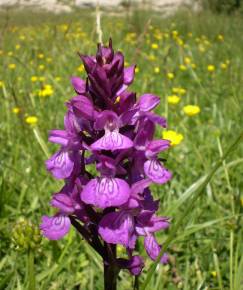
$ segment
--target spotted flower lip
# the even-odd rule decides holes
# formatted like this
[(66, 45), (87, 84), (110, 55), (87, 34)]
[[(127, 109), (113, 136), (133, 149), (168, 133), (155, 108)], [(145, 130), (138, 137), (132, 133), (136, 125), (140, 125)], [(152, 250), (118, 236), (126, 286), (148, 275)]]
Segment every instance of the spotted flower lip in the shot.
[(144, 164), (144, 171), (147, 177), (148, 177), (154, 182), (159, 184), (163, 184), (170, 180), (172, 177), (172, 175), (170, 171), (163, 167), (159, 160), (155, 159), (151, 159), (153, 160), (147, 160)]
[(133, 142), (127, 137), (119, 133), (119, 129), (120, 121), (118, 117), (114, 112), (110, 111), (103, 111), (97, 118), (96, 123), (95, 121), (94, 127), (98, 130), (104, 129), (106, 131), (105, 132), (104, 136), (99, 139), (91, 145), (91, 149), (96, 150), (111, 150), (111, 151), (131, 148), (133, 146)]
[(44, 236), (51, 240), (58, 240), (63, 237), (69, 232), (71, 224), (69, 217), (65, 215), (60, 214), (52, 217), (44, 216), (42, 218), (42, 222), (40, 226), (40, 228)]
[[(86, 78), (82, 79), (77, 76), (71, 76), (71, 83), (76, 95), (66, 102), (67, 112), (64, 118), (64, 129), (54, 129), (49, 132), (49, 141), (60, 146), (59, 150), (46, 161), (46, 168), (57, 179), (63, 179), (64, 185), (60, 191), (53, 194), (49, 204), (58, 212), (53, 216), (43, 216), (40, 227), (44, 236), (51, 240), (57, 240), (63, 238), (69, 231), (72, 224), (83, 237), (102, 257), (107, 268), (115, 265), (117, 270), (125, 269), (135, 276), (140, 274), (144, 266), (144, 261), (140, 255), (134, 255), (137, 239), (143, 239), (146, 252), (151, 259), (155, 261), (163, 249), (156, 239), (156, 233), (167, 229), (170, 224), (170, 218), (156, 215), (159, 207), (159, 200), (154, 200), (150, 187), (154, 183), (162, 185), (172, 178), (171, 172), (165, 168), (159, 156), (174, 143), (164, 139), (155, 139), (156, 126), (163, 130), (167, 125), (166, 119), (154, 112), (160, 102), (160, 96), (148, 93), (143, 94), (139, 97), (129, 88), (135, 77), (135, 64), (125, 67), (123, 53), (114, 50), (110, 39), (108, 46), (98, 44), (97, 55), (85, 55), (79, 54), (86, 72)], [(115, 257), (111, 264), (107, 249), (107, 243), (114, 250), (117, 244), (125, 247), (127, 252), (127, 258)], [(168, 263), (168, 256), (165, 252), (160, 262)]]
[(115, 207), (124, 204), (128, 199), (130, 195), (130, 188), (126, 181), (118, 178), (101, 177), (99, 178), (93, 179), (88, 182), (81, 193), (81, 200), (86, 203), (93, 205), (99, 208)]

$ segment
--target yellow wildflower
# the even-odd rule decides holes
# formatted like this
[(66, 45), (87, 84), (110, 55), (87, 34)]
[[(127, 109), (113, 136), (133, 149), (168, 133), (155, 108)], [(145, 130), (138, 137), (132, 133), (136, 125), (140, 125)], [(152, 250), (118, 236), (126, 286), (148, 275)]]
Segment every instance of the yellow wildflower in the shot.
[(8, 56), (12, 56), (13, 54), (12, 50), (11, 52), (10, 50), (8, 53)]
[(18, 50), (19, 50), (21, 46), (18, 44), (16, 44), (15, 49)]
[(181, 95), (185, 95), (186, 93), (186, 89), (182, 88), (179, 88), (179, 92), (177, 92)]
[(191, 58), (189, 57), (185, 57), (184, 59), (184, 63), (188, 65), (191, 64)]
[(14, 70), (16, 68), (16, 64), (14, 63), (12, 63), (8, 65), (8, 68), (12, 70)]
[(214, 72), (215, 70), (215, 66), (213, 65), (208, 65), (207, 68), (208, 72)]
[(47, 63), (51, 63), (52, 62), (52, 58), (51, 57), (47, 57), (49, 58), (46, 58)]
[(36, 56), (40, 59), (43, 59), (44, 58), (44, 54), (42, 53), (40, 53)]
[(221, 63), (220, 65), (221, 69), (226, 70), (228, 66), (226, 63)]
[(139, 68), (137, 66), (135, 69), (135, 73), (138, 73), (139, 72)]
[(32, 76), (31, 78), (31, 82), (37, 82), (38, 81), (38, 77), (36, 76)]
[(160, 48), (159, 47), (157, 43), (152, 43), (151, 46), (151, 48), (156, 50), (156, 49)]
[(191, 66), (191, 68), (196, 69), (196, 67), (197, 67), (195, 63), (192, 63)]
[(167, 131), (163, 131), (162, 136), (162, 138), (170, 141), (171, 142), (171, 146), (175, 146), (180, 144), (184, 138), (182, 134), (175, 132), (177, 131), (169, 130), (165, 130)]
[(183, 109), (184, 113), (189, 116), (194, 116), (200, 113), (200, 107), (196, 105), (186, 105), (188, 106), (184, 106)]
[(168, 103), (172, 105), (175, 105), (179, 103), (181, 98), (179, 96), (175, 95), (170, 95), (172, 96), (168, 96), (167, 99)]
[(156, 59), (156, 57), (152, 54), (151, 53), (148, 57), (148, 60), (153, 61), (157, 60)]
[(167, 78), (171, 80), (174, 79), (175, 76), (174, 73), (170, 72), (168, 73), (167, 74)]
[(77, 69), (77, 71), (82, 73), (84, 71), (84, 67), (82, 63)]
[(2, 81), (0, 81), (0, 87), (1, 89), (4, 85), (4, 82)]
[(45, 85), (44, 85), (43, 89), (39, 91), (38, 95), (41, 97), (45, 97), (53, 95), (54, 91), (51, 85), (47, 84)]
[(160, 73), (160, 68), (159, 67), (155, 67), (154, 70), (154, 71), (156, 74)]
[(217, 272), (215, 271), (211, 271), (211, 275), (215, 278), (217, 276)]
[(27, 118), (26, 116), (25, 122), (30, 125), (34, 125), (38, 122), (38, 118), (35, 116), (28, 116)]
[(42, 64), (41, 63), (38, 67), (39, 70), (44, 70), (45, 68), (46, 67)]
[(18, 107), (14, 107), (13, 109), (12, 107), (12, 111), (14, 114), (18, 114), (20, 112), (20, 108)]
[(23, 35), (20, 35), (19, 38), (21, 40), (25, 40), (27, 38)]
[(224, 36), (221, 34), (220, 33), (217, 37), (218, 40), (220, 41), (224, 41)]
[(188, 68), (184, 65), (182, 63), (179, 67), (181, 71), (186, 71), (187, 69)]

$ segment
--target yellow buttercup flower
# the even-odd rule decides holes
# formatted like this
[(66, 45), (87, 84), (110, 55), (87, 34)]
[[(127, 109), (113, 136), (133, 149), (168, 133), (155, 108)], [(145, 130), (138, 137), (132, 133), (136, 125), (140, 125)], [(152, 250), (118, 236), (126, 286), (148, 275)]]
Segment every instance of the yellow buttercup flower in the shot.
[(160, 68), (159, 67), (155, 67), (154, 70), (154, 71), (156, 74), (160, 73)]
[(44, 85), (43, 89), (41, 89), (38, 93), (39, 96), (41, 97), (45, 97), (53, 95), (54, 91), (51, 85), (47, 84), (45, 85)]
[(30, 125), (34, 125), (38, 122), (38, 118), (35, 116), (28, 116), (27, 118), (26, 116), (25, 122)]
[(84, 67), (82, 63), (77, 69), (77, 71), (82, 73), (84, 71)]
[(171, 146), (175, 146), (180, 144), (184, 138), (182, 134), (175, 132), (177, 131), (169, 130), (165, 130), (167, 131), (163, 131), (162, 136), (162, 138), (170, 141), (171, 142)]
[(188, 106), (184, 106), (183, 109), (184, 113), (189, 116), (194, 116), (200, 113), (200, 111), (201, 111), (199, 106), (195, 105), (186, 105)]
[(135, 73), (138, 73), (140, 71), (138, 67), (135, 68)]
[(170, 72), (168, 73), (167, 74), (167, 78), (171, 80), (174, 79), (175, 76), (174, 73)]
[(191, 64), (191, 58), (189, 57), (185, 57), (184, 59), (184, 63), (188, 65)]
[(12, 63), (8, 65), (8, 68), (12, 70), (14, 70), (16, 68), (16, 64), (14, 63)]
[(187, 69), (188, 68), (184, 65), (182, 63), (179, 67), (181, 71), (186, 71)]
[(36, 76), (32, 76), (31, 78), (31, 82), (37, 82), (38, 81), (38, 77)]
[(39, 70), (44, 70), (45, 68), (46, 67), (42, 64), (41, 63), (38, 67)]
[(173, 93), (176, 94), (185, 95), (186, 93), (186, 89), (185, 89), (181, 87), (173, 87), (172, 90)]
[(172, 105), (175, 105), (179, 103), (181, 98), (179, 96), (175, 95), (170, 95), (172, 96), (168, 96), (167, 99), (168, 103)]
[(157, 43), (152, 43), (151, 46), (151, 48), (156, 50), (156, 49), (160, 48), (159, 47)]
[(217, 37), (218, 40), (220, 41), (224, 41), (224, 36), (221, 34), (220, 33)]
[(220, 65), (221, 69), (226, 70), (228, 66), (226, 63), (221, 63)]
[(17, 50), (19, 50), (21, 46), (18, 44), (15, 46), (16, 51)]
[(20, 112), (20, 108), (18, 107), (14, 107), (13, 109), (12, 107), (12, 111), (14, 114), (18, 114)]
[(43, 59), (44, 58), (44, 54), (42, 53), (40, 53), (36, 56), (40, 59)]
[(215, 70), (215, 66), (213, 65), (208, 65), (207, 68), (208, 72), (214, 72)]
[(215, 278), (217, 276), (217, 272), (215, 271), (211, 271), (211, 275)]

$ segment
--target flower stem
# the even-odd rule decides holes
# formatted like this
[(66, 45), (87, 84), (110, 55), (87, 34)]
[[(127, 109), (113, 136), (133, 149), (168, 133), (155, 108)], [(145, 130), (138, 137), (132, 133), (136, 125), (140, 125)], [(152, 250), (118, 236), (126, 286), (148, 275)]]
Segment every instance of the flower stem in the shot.
[(35, 276), (34, 265), (34, 254), (33, 250), (30, 249), (28, 252), (27, 268), (28, 270), (28, 290), (35, 290), (36, 288)]
[(116, 290), (117, 288), (117, 280), (118, 272), (119, 272), (115, 263), (116, 253), (116, 245), (105, 244), (107, 255), (109, 257), (108, 260), (110, 261), (104, 261), (104, 290)]

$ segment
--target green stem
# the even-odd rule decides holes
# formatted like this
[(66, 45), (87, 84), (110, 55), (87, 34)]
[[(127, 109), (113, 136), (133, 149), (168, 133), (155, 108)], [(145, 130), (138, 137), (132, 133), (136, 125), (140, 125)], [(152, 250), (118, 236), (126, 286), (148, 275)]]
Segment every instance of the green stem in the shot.
[(30, 249), (28, 252), (28, 290), (35, 290), (36, 288), (35, 276), (34, 265), (34, 254), (33, 250)]

